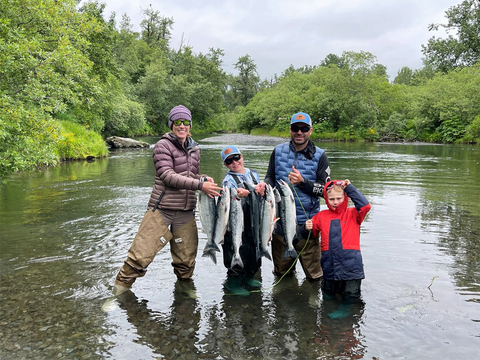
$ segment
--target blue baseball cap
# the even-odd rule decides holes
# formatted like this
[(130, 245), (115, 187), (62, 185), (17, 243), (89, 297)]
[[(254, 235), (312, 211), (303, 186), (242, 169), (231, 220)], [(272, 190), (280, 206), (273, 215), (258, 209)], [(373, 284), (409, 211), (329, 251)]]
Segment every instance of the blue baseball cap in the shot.
[(223, 162), (230, 156), (237, 154), (241, 154), (241, 153), (236, 146), (230, 145), (229, 145), (222, 150), (221, 155)]
[(311, 119), (309, 115), (303, 112), (298, 112), (292, 116), (290, 125), (297, 123), (303, 123), (311, 127), (312, 125)]

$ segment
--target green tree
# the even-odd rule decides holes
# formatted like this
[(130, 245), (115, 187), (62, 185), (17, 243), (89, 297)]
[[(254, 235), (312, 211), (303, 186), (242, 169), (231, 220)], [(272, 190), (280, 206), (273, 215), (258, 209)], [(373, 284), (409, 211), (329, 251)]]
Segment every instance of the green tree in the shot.
[(321, 66), (327, 66), (325, 67), (331, 66), (335, 66), (339, 68), (341, 68), (344, 66), (344, 62), (341, 56), (331, 53), (327, 55), (324, 60), (321, 61)]
[(122, 83), (122, 87), (126, 93), (131, 94), (134, 86), (141, 77), (145, 75), (146, 68), (154, 58), (155, 50), (150, 48), (146, 42), (140, 38), (140, 34), (133, 31), (131, 21), (127, 14), (123, 14), (119, 30), (115, 39), (115, 44), (113, 51), (118, 71), (118, 75)]
[[(448, 35), (446, 39), (433, 37), (429, 40), (427, 45), (422, 45), (422, 51), (426, 58), (426, 62), (442, 72), (447, 72), (458, 67), (470, 66), (476, 63), (480, 58), (480, 0), (464, 0), (460, 4), (450, 7), (445, 13), (448, 20), (447, 24), (431, 24), (428, 31), (436, 31), (440, 28), (445, 29)], [(451, 35), (450, 32), (456, 32), (455, 36)]]
[[(110, 80), (114, 78), (114, 69), (110, 51), (112, 28), (102, 17), (103, 7), (96, 2), (87, 2), (77, 10), (77, 0), (66, 0), (59, 2), (55, 0), (3, 0), (0, 9), (0, 96), (3, 116), (2, 145), (3, 173), (20, 170), (31, 170), (35, 165), (52, 164), (58, 157), (54, 143), (61, 135), (51, 116), (69, 113), (73, 119), (97, 131), (103, 128), (105, 106), (108, 106)], [(24, 151), (19, 152), (17, 146), (25, 146)]]
[(413, 75), (413, 71), (411, 68), (404, 66), (398, 72), (393, 82), (394, 84), (405, 85), (410, 85)]
[(165, 50), (168, 48), (171, 37), (171, 33), (174, 23), (173, 18), (162, 16), (160, 12), (156, 10), (153, 10), (151, 4), (147, 9), (143, 10), (144, 18), (141, 22), (140, 26), (142, 30), (141, 35), (142, 39), (151, 47), (159, 47)]
[(258, 91), (259, 84), (260, 78), (257, 71), (257, 67), (251, 56), (247, 54), (244, 56), (240, 57), (234, 67), (238, 70), (238, 74), (235, 78), (235, 83), (233, 84), (232, 91), (234, 91), (235, 97), (238, 104), (244, 106), (248, 104)]
[(475, 118), (480, 114), (480, 93), (478, 90), (480, 87), (480, 63), (472, 67), (466, 67), (460, 70), (450, 72), (447, 74), (438, 74), (423, 86), (415, 88), (415, 92), (413, 98), (413, 106), (414, 114), (418, 119), (422, 119), (420, 140), (426, 141), (447, 142), (453, 142), (462, 138), (465, 134), (467, 127), (474, 122)]
[(425, 64), (423, 68), (414, 70), (413, 74), (411, 78), (410, 83), (412, 85), (423, 85), (425, 84), (434, 77), (435, 73), (434, 67), (430, 64)]

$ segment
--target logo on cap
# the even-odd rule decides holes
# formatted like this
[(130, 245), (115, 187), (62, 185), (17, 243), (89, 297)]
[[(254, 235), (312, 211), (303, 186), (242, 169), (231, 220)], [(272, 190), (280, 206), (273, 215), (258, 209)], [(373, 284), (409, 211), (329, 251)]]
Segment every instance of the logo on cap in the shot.
[(225, 148), (224, 154), (227, 155), (233, 151), (233, 149), (231, 148), (227, 148), (226, 150)]
[(299, 114), (294, 118), (297, 120), (305, 120), (305, 116), (303, 114)]

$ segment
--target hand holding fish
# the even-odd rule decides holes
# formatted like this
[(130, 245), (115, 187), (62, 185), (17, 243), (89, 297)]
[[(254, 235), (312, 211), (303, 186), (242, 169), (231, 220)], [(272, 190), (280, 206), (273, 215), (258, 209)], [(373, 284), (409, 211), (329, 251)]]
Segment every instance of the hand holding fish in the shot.
[(263, 197), (265, 194), (266, 183), (263, 181), (256, 185), (255, 190), (256, 193)]
[(237, 188), (237, 197), (240, 198), (247, 197), (249, 194), (250, 193), (249, 190), (242, 188), (238, 187), (240, 188)]
[(203, 182), (201, 189), (201, 191), (205, 193), (211, 198), (215, 197), (216, 196), (220, 197), (222, 195), (218, 192), (223, 189), (222, 188), (217, 186), (217, 184), (213, 182), (213, 180), (214, 179), (209, 178), (212, 180), (211, 182), (207, 177), (207, 181)]
[(299, 171), (293, 166), (292, 167), (292, 171), (289, 173), (288, 178), (289, 182), (294, 185), (298, 185), (300, 183), (304, 181), (303, 177)]
[(306, 221), (305, 224), (305, 229), (309, 231), (313, 229), (313, 221), (310, 219)]

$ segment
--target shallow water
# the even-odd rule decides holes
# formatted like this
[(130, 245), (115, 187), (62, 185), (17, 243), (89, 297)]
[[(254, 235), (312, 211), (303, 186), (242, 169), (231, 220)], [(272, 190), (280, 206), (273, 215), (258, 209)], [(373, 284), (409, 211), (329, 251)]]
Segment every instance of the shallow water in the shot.
[[(282, 279), (276, 287), (272, 263), (265, 259), (257, 278), (263, 285), (263, 290), (244, 297), (228, 295), (222, 288), (227, 275), (218, 253), (219, 265), (201, 256), (206, 239), (201, 231), (194, 283), (178, 283), (172, 271), (168, 248), (158, 254), (145, 277), (136, 282), (132, 292), (118, 298), (111, 298), (111, 286), (143, 216), (153, 183), (153, 167), (150, 149), (111, 152), (108, 158), (91, 162), (73, 162), (32, 174), (14, 174), (0, 190), (0, 359), (7, 359), (200, 359), (417, 359), (476, 359), (480, 345), (480, 153), (479, 147), (450, 145), (318, 143), (328, 154), (334, 178), (348, 178), (371, 201), (372, 209), (362, 227), (361, 240), (366, 276), (362, 286), (364, 304), (348, 309), (348, 316), (339, 320), (329, 316), (337, 310), (338, 302), (323, 298), (317, 284), (306, 281), (299, 265), (295, 277)], [(236, 143), (244, 154), (246, 164), (264, 176), (272, 148), (283, 139), (230, 135), (225, 137), (196, 137), (202, 148), (202, 171), (220, 182), (226, 171), (220, 160), (220, 150), (228, 143)], [(153, 143), (158, 139), (143, 139)]]

